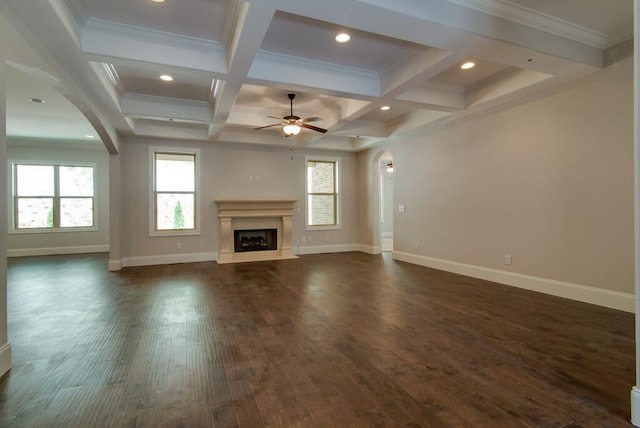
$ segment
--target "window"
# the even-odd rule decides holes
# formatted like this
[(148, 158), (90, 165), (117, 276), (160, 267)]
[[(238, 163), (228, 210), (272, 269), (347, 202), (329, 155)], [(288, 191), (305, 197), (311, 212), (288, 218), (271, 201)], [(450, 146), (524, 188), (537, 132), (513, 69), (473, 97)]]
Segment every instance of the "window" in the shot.
[(39, 230), (90, 228), (94, 227), (95, 196), (94, 191), (95, 167), (90, 165), (34, 164), (15, 162), (12, 165), (13, 187), (13, 230)]
[(152, 196), (152, 226), (151, 235), (181, 234), (199, 234), (198, 228), (197, 201), (197, 163), (198, 159), (197, 152), (176, 152), (168, 150), (152, 150), (153, 191)]
[(339, 228), (338, 167), (338, 160), (326, 158), (308, 158), (306, 164), (307, 198), (307, 228)]

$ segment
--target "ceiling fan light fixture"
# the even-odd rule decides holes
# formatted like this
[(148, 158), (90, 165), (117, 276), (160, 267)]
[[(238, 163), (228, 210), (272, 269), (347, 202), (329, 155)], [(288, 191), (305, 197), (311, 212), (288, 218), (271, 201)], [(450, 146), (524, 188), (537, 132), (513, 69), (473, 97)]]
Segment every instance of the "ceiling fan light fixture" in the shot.
[(299, 134), (301, 130), (300, 126), (296, 124), (288, 124), (283, 126), (283, 130), (286, 136), (294, 136)]

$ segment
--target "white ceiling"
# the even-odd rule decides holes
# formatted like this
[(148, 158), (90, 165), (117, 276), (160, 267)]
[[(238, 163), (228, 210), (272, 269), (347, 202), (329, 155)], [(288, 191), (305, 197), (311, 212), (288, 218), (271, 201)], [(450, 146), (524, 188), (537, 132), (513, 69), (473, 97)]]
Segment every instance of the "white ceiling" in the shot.
[[(341, 149), (357, 151), (409, 132), (470, 115), (514, 101), (603, 67), (608, 49), (619, 49), (619, 44), (633, 38), (633, 1), (535, 0), (332, 0), (318, 1), (256, 0), (168, 0), (160, 5), (147, 0), (4, 0), (0, 5), (8, 47), (7, 88), (7, 130), (10, 137), (92, 142), (86, 135), (98, 136), (110, 152), (117, 152), (121, 138), (129, 136)], [(253, 128), (277, 123), (291, 111), (287, 93), (295, 93), (294, 115), (322, 118), (312, 124), (329, 130), (325, 135), (306, 129), (297, 137), (285, 139), (279, 126), (257, 131)], [(344, 30), (352, 36), (348, 44), (336, 44), (334, 36)], [(466, 72), (458, 67), (469, 58), (478, 64)], [(172, 74), (174, 82), (159, 81), (160, 74)], [(30, 97), (43, 98), (44, 105), (26, 101)]]

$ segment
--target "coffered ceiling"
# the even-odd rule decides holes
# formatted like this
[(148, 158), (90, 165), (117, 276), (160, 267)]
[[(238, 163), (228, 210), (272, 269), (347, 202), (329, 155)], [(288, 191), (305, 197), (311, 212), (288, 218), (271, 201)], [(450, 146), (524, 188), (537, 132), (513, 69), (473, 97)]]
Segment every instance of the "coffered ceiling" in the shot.
[[(8, 48), (7, 91), (7, 127), (10, 137), (66, 140), (83, 142), (100, 141), (112, 152), (117, 152), (123, 137), (169, 138), (184, 141), (247, 143), (357, 151), (398, 136), (509, 104), (568, 80), (602, 68), (612, 52), (621, 52), (632, 37), (633, 0), (609, 0), (605, 2), (522, 0), (324, 0), (167, 0), (159, 4), (149, 0), (4, 0), (0, 5)], [(293, 104), (294, 116), (321, 118), (312, 124), (328, 130), (325, 135), (305, 128), (297, 137), (285, 138), (280, 125), (258, 130), (254, 128), (282, 122), (278, 118), (291, 114), (288, 93), (296, 94)], [(338, 44), (333, 38), (342, 31), (352, 36), (348, 43)], [(467, 71), (459, 67), (469, 59), (477, 65)], [(164, 73), (173, 77), (171, 83), (159, 79)], [(32, 103), (28, 98), (41, 98), (45, 103)]]

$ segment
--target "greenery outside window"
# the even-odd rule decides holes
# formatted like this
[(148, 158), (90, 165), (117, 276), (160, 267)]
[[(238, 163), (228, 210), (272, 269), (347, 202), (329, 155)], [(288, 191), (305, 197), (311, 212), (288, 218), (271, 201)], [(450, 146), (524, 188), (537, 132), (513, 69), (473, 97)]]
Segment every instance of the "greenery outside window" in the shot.
[(13, 223), (12, 231), (19, 231), (95, 230), (95, 165), (43, 164), (12, 162)]
[(321, 158), (315, 157), (306, 159), (306, 225), (307, 229), (335, 229), (340, 227), (339, 184), (339, 162), (337, 158)]
[(151, 236), (199, 234), (198, 199), (198, 167), (199, 157), (196, 151), (174, 151), (155, 148), (152, 152), (152, 199), (151, 203), (152, 211)]

